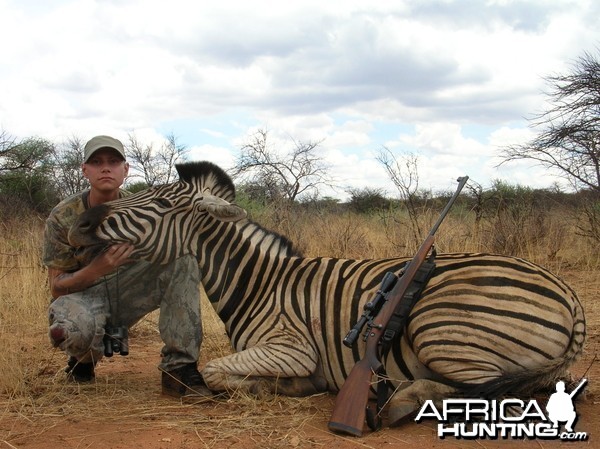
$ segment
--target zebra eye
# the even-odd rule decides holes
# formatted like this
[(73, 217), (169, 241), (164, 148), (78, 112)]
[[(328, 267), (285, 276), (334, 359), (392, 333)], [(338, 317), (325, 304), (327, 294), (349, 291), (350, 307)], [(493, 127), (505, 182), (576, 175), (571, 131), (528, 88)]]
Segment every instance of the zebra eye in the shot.
[(174, 207), (171, 201), (169, 199), (165, 198), (157, 197), (159, 198), (155, 198), (153, 201), (161, 206), (168, 208)]

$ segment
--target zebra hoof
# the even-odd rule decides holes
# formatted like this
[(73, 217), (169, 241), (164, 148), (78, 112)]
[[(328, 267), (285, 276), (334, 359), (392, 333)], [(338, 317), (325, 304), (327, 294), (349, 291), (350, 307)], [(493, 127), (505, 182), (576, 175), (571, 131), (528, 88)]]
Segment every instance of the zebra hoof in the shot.
[(398, 401), (391, 404), (388, 413), (389, 427), (396, 427), (404, 423), (410, 418), (415, 415), (420, 405), (411, 401)]
[(437, 403), (455, 392), (454, 388), (432, 380), (424, 379), (418, 379), (409, 386), (397, 392), (390, 400), (390, 408), (388, 414), (390, 428), (398, 425), (416, 413), (423, 403), (427, 400), (432, 400)]
[(267, 399), (273, 395), (272, 390), (271, 382), (265, 379), (259, 379), (254, 381), (247, 387), (247, 391), (250, 395), (254, 396), (258, 399), (262, 400)]

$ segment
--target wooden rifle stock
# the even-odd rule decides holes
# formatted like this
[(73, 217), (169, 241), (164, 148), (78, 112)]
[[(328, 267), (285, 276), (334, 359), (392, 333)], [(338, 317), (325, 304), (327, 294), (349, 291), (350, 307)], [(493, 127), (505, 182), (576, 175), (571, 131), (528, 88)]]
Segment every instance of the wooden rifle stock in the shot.
[(365, 356), (355, 364), (337, 395), (331, 418), (328, 424), (330, 430), (355, 436), (362, 436), (366, 415), (372, 376), (380, 373), (383, 367), (380, 357), (380, 342), (389, 322), (420, 268), (434, 244), (435, 238), (435, 233), (462, 189), (468, 180), (467, 176), (458, 179), (459, 185), (425, 240), (421, 245), (413, 258), (404, 268), (402, 274), (394, 286), (386, 295), (386, 300), (372, 323), (368, 323), (368, 329), (364, 336), (366, 343)]
[[(383, 366), (377, 357), (378, 351), (377, 347), (378, 343), (374, 337), (367, 341), (367, 348), (365, 352), (365, 357), (355, 364), (344, 384), (337, 396), (333, 412), (330, 420), (328, 426), (330, 430), (361, 437), (366, 415), (366, 408), (369, 397), (372, 376), (376, 372)], [(375, 346), (370, 349), (369, 346)]]

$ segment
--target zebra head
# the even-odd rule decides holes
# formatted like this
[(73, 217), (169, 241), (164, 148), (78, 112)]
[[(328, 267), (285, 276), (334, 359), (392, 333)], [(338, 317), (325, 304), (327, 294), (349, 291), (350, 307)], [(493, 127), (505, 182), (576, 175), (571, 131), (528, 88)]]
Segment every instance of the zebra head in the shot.
[(246, 211), (231, 202), (235, 199), (235, 188), (231, 179), (221, 168), (209, 162), (194, 162), (176, 165), (180, 178), (178, 182), (150, 188), (132, 195), (91, 208), (80, 215), (70, 229), (68, 237), (70, 244), (78, 249), (77, 256), (85, 263), (112, 244), (122, 242), (129, 242), (135, 247), (132, 258), (148, 260), (159, 263), (167, 263), (185, 254), (196, 254), (198, 245), (197, 235), (208, 222), (215, 221), (205, 219), (211, 217), (220, 221), (231, 222), (243, 219), (246, 215)]

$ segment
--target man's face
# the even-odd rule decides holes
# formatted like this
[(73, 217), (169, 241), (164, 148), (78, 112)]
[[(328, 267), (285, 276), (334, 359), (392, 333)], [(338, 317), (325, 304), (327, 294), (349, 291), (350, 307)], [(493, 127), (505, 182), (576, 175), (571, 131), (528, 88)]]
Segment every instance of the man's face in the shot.
[(112, 191), (119, 188), (123, 183), (128, 173), (129, 165), (116, 151), (109, 149), (100, 149), (94, 153), (82, 167), (83, 172), (93, 188), (103, 191)]

